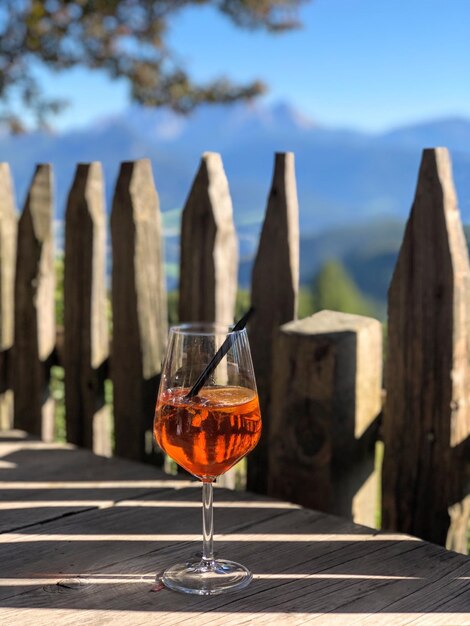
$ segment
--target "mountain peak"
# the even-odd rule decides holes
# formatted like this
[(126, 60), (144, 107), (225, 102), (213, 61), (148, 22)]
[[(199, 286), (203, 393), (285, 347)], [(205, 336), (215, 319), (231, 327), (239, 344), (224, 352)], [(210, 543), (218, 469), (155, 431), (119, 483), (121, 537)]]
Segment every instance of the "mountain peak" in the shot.
[(291, 104), (285, 101), (280, 101), (273, 104), (271, 109), (275, 118), (279, 120), (288, 121), (294, 125), (301, 128), (310, 129), (317, 127), (317, 124), (310, 118)]
[(94, 123), (94, 129), (104, 130), (117, 126), (126, 127), (139, 136), (165, 143), (184, 139), (191, 140), (196, 136), (216, 136), (220, 139), (232, 140), (242, 132), (249, 135), (270, 132), (309, 130), (315, 127), (314, 122), (288, 102), (265, 103), (260, 101), (238, 102), (231, 104), (204, 104), (188, 115), (179, 114), (167, 108), (156, 108), (133, 104), (121, 114)]

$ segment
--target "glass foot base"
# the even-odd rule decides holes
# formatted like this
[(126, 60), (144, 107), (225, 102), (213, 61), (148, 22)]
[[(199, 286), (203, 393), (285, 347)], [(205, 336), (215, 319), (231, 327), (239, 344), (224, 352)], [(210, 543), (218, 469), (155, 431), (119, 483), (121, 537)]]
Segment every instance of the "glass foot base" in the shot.
[(221, 560), (205, 561), (201, 560), (193, 563), (182, 563), (172, 566), (164, 571), (161, 581), (168, 589), (184, 593), (203, 595), (213, 595), (245, 588), (252, 580), (252, 573), (244, 566), (228, 560)]

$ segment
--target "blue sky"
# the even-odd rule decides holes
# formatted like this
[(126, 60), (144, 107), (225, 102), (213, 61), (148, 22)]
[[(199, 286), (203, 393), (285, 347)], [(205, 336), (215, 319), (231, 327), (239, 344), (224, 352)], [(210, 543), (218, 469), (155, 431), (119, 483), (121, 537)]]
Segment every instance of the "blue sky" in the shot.
[[(171, 22), (170, 43), (196, 79), (207, 80), (223, 74), (241, 82), (260, 77), (270, 88), (266, 101), (287, 101), (319, 124), (332, 127), (348, 127), (375, 132), (418, 121), (449, 116), (470, 116), (470, 0), (313, 0), (302, 7), (299, 14), (303, 29), (276, 36), (238, 29), (226, 19), (207, 7), (192, 8), (184, 11)], [(56, 75), (44, 75), (44, 83), (48, 92), (71, 100), (71, 105), (56, 123), (59, 129), (87, 124), (93, 119), (121, 112), (128, 104), (128, 89), (124, 81), (110, 81), (104, 74), (79, 69)]]

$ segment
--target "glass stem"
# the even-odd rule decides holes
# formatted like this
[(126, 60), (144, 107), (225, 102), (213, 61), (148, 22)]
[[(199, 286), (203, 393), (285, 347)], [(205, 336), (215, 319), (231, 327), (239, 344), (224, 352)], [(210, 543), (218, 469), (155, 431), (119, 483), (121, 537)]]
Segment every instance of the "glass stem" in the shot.
[(203, 482), (202, 487), (203, 519), (203, 561), (214, 561), (213, 544), (213, 486), (211, 482)]

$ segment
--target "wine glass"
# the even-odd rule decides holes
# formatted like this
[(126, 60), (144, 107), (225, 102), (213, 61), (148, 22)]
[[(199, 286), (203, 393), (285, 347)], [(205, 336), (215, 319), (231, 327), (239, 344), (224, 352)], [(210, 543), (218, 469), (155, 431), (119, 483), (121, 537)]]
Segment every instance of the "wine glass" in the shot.
[(252, 574), (246, 567), (232, 561), (215, 559), (213, 549), (213, 482), (255, 447), (261, 434), (261, 418), (248, 337), (245, 329), (237, 330), (227, 325), (199, 323), (172, 327), (162, 371), (154, 422), (154, 436), (160, 447), (182, 467), (202, 481), (203, 527), (203, 558), (169, 567), (164, 573), (162, 579), (163, 584), (172, 590), (201, 595), (211, 595), (245, 587), (252, 580)]

